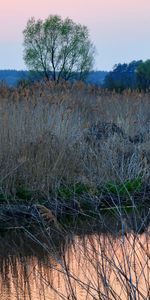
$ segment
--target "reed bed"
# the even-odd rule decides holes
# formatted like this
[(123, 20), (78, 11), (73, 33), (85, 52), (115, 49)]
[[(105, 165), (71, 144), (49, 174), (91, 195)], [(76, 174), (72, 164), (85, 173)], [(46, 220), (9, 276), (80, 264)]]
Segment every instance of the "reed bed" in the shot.
[[(0, 91), (0, 186), (3, 191), (9, 191), (14, 194), (20, 186), (32, 190), (38, 190), (48, 193), (63, 184), (67, 185), (73, 182), (83, 182), (92, 185), (99, 185), (109, 181), (122, 181), (140, 176), (144, 182), (149, 183), (150, 165), (149, 155), (150, 151), (150, 145), (149, 141), (150, 133), (150, 95), (147, 93), (126, 91), (122, 94), (118, 94), (80, 83), (72, 84), (62, 83), (58, 85), (50, 82), (46, 84), (35, 84), (29, 87), (24, 87), (9, 89), (2, 85)], [(113, 125), (120, 129), (113, 129)]]
[[(19, 188), (23, 188), (30, 191), (40, 192), (43, 197), (49, 198), (51, 194), (55, 195), (62, 186), (66, 187), (76, 183), (82, 183), (91, 188), (89, 195), (92, 202), (93, 191), (98, 187), (108, 183), (115, 183), (116, 185), (139, 178), (148, 188), (150, 183), (150, 121), (150, 93), (127, 90), (120, 94), (80, 83), (73, 84), (63, 83), (56, 85), (52, 82), (44, 84), (37, 83), (29, 87), (22, 87), (10, 89), (3, 85), (0, 86), (0, 185), (1, 193), (10, 194), (15, 197)], [(115, 212), (118, 216), (120, 226), (116, 220), (113, 225), (105, 222), (108, 213), (108, 222), (110, 218), (109, 209), (106, 213), (105, 220), (98, 210), (96, 216), (88, 216), (88, 220), (91, 230), (89, 235), (85, 233), (78, 235), (76, 231), (78, 225), (75, 218), (68, 238), (66, 230), (62, 233), (66, 241), (61, 248), (61, 253), (57, 258), (55, 244), (47, 228), (41, 228), (45, 241), (40, 240), (38, 231), (34, 237), (27, 229), (23, 228), (25, 235), (35, 243), (35, 249), (41, 246), (46, 253), (38, 261), (34, 247), (29, 247), (34, 253), (24, 255), (19, 245), (24, 245), (22, 241), (17, 247), (17, 240), (13, 239), (15, 248), (15, 253), (8, 254), (1, 264), (1, 293), (2, 299), (12, 299), (12, 294), (15, 299), (60, 299), (83, 300), (96, 299), (133, 300), (149, 299), (150, 295), (149, 284), (149, 256), (149, 210), (147, 206), (145, 216), (139, 216), (140, 221), (137, 221), (138, 209), (134, 208), (133, 213), (134, 226), (130, 225), (127, 214), (122, 216), (122, 208), (115, 204)], [(106, 233), (96, 233), (92, 224), (98, 220), (107, 228)], [(49, 248), (51, 241), (54, 248), (52, 252)], [(8, 246), (11, 250), (9, 234)], [(85, 217), (84, 211), (80, 218)], [(70, 235), (73, 240), (69, 243)], [(140, 200), (144, 197), (144, 191)], [(2, 294), (5, 289), (6, 295)]]

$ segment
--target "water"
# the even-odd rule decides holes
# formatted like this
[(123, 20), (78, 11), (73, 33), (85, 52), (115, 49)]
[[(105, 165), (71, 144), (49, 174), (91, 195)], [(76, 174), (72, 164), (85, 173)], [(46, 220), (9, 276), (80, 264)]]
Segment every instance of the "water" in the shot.
[(102, 299), (133, 300), (150, 299), (150, 228), (148, 227), (141, 233), (132, 231), (124, 232), (114, 235), (108, 231), (107, 232), (90, 230), (88, 232), (73, 232), (71, 229), (65, 236), (54, 231), (46, 232), (43, 229), (30, 231), (25, 229), (13, 230), (1, 233), (0, 244), (0, 300), (57, 300), (61, 299), (82, 300)]

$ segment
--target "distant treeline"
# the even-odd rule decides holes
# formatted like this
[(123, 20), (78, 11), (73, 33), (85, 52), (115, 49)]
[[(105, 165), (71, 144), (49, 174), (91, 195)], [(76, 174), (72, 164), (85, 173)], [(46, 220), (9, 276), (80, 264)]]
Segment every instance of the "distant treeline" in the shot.
[[(43, 73), (37, 72), (39, 73), (26, 71), (8, 70), (0, 70), (0, 81), (6, 84), (11, 87), (19, 85), (21, 83), (32, 83), (32, 82), (41, 80), (43, 77)], [(87, 83), (95, 84), (101, 86), (104, 84), (105, 77), (109, 73), (105, 71), (93, 71), (89, 73), (86, 80)], [(77, 75), (75, 74), (74, 78), (77, 78)]]
[(27, 71), (8, 70), (0, 70), (0, 82), (3, 83), (4, 83), (11, 87), (16, 86), (18, 85), (16, 84), (18, 84), (20, 80), (28, 80), (29, 76), (29, 72)]
[[(120, 92), (125, 89), (129, 89), (150, 90), (150, 60), (144, 61), (140, 60), (138, 61), (133, 61), (128, 64), (127, 63), (115, 65), (112, 71), (108, 72), (104, 71), (93, 71), (88, 74), (85, 82), (96, 85), (106, 88), (110, 90), (114, 90)], [(6, 70), (0, 70), (0, 81), (6, 84), (11, 87), (16, 86), (20, 84), (29, 84), (33, 82), (43, 80), (43, 76), (44, 76), (42, 72), (28, 71)], [(71, 75), (73, 81), (78, 79), (78, 75), (79, 74), (75, 73)]]
[(150, 60), (148, 60), (144, 62), (141, 60), (137, 61), (132, 61), (132, 62), (128, 64), (124, 63), (125, 64), (119, 64), (115, 65), (113, 71), (110, 72), (106, 75), (103, 86), (111, 90), (120, 91), (120, 92), (124, 90), (125, 89), (130, 89), (149, 90), (150, 88)]

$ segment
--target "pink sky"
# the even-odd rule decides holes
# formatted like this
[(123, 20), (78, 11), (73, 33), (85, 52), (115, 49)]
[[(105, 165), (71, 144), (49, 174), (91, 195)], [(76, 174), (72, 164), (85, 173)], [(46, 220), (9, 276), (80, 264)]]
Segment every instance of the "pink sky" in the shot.
[(45, 18), (50, 14), (57, 14), (63, 17), (71, 17), (74, 21), (88, 26), (90, 32), (91, 38), (97, 49), (97, 54), (96, 58), (95, 69), (108, 70), (112, 68), (115, 63), (124, 62), (128, 62), (132, 60), (142, 59), (144, 60), (150, 58), (150, 0), (68, 0), (1, 0), (2, 2), (0, 6), (0, 69), (9, 68), (14, 68), (21, 69), (25, 68), (22, 57), (22, 45), (23, 37), (22, 32), (28, 19), (32, 16), (36, 18)]

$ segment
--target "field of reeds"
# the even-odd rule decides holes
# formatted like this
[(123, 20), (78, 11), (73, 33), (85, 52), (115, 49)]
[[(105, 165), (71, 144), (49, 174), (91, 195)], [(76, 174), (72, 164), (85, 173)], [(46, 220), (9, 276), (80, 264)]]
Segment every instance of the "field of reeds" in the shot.
[(73, 85), (65, 84), (56, 85), (51, 82), (47, 84), (36, 84), (32, 86), (9, 89), (2, 85), (0, 88), (0, 184), (1, 192), (7, 192), (15, 195), (18, 189), (22, 188), (32, 191), (39, 191), (47, 195), (51, 192), (57, 191), (61, 186), (66, 186), (76, 183), (82, 183), (94, 187), (100, 186), (106, 183), (120, 183), (140, 177), (143, 183), (149, 184), (150, 172), (150, 145), (149, 141), (150, 135), (150, 95), (143, 93), (126, 91), (122, 94), (118, 94), (90, 86), (79, 83)]
[[(69, 299), (73, 300), (84, 299), (112, 299), (116, 300), (127, 299), (134, 300), (149, 299), (149, 221), (150, 149), (150, 94), (136, 91), (125, 91), (121, 94), (78, 83), (71, 85), (67, 83), (55, 84), (51, 82), (45, 84), (38, 84), (11, 89), (1, 85), (0, 92), (0, 196), (2, 219), (0, 225), (5, 220), (3, 211), (7, 212), (6, 207), (2, 207), (7, 201), (13, 216), (11, 201), (27, 200), (31, 207), (26, 213), (28, 218), (38, 216), (38, 226), (31, 229), (23, 225), (19, 227), (14, 217), (14, 227), (0, 235), (2, 258), (0, 271), (1, 281), (1, 288), (3, 299), (8, 299), (8, 295), (17, 299)], [(44, 204), (53, 210), (54, 214), (58, 212), (57, 226), (41, 222), (41, 216), (46, 217), (50, 213), (42, 206), (35, 206), (31, 204), (40, 202), (44, 198)], [(66, 201), (68, 217), (63, 215), (63, 206)], [(41, 214), (35, 214), (35, 209), (40, 208)], [(39, 259), (37, 254), (39, 248), (42, 253)], [(69, 220), (69, 214), (73, 214), (73, 220)], [(75, 205), (70, 207), (70, 201)], [(81, 212), (79, 217), (75, 212)], [(59, 219), (60, 209), (62, 214)], [(11, 219), (10, 210), (8, 215)]]

